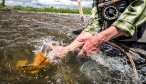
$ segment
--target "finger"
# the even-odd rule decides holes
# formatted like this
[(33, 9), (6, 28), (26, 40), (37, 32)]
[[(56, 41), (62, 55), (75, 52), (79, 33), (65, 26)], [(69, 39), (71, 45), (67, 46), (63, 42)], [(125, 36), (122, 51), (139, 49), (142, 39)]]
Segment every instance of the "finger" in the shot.
[(51, 44), (49, 44), (48, 47), (49, 50), (51, 50), (55, 48), (55, 46)]
[(87, 52), (87, 55), (92, 56), (92, 55), (96, 55), (99, 51), (99, 48), (95, 48)]
[(49, 58), (50, 60), (54, 60), (58, 58), (57, 56), (50, 56)]
[(91, 51), (87, 52), (88, 57), (89, 56), (92, 56), (97, 54), (97, 51)]
[(78, 54), (77, 57), (83, 57), (87, 54), (85, 50), (82, 49)]
[(87, 55), (78, 53), (77, 58), (82, 58), (86, 56)]
[(86, 39), (80, 38), (82, 39), (77, 39), (77, 41), (82, 42), (86, 42), (88, 40)]

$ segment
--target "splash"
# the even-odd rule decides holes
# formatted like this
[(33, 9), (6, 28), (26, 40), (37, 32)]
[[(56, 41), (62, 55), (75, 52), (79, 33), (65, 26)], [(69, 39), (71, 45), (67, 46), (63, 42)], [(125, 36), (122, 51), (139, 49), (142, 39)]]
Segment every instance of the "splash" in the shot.
[(41, 46), (36, 46), (38, 47), (36, 52), (36, 56), (35, 56), (32, 64), (28, 64), (28, 60), (19, 60), (16, 65), (17, 69), (18, 70), (22, 72), (28, 73), (31, 74), (36, 74), (47, 65), (48, 65), (54, 62), (54, 63), (58, 61), (54, 60), (53, 61), (54, 54), (54, 50), (50, 51), (48, 45), (53, 44), (58, 44), (58, 42), (54, 41), (51, 39), (43, 40), (47, 38), (44, 38), (40, 40), (37, 40), (41, 43), (38, 45), (43, 45), (40, 47)]
[(130, 63), (129, 65), (128, 60), (124, 54), (117, 49), (107, 44), (106, 44), (102, 46), (101, 49), (98, 54), (90, 57), (91, 58), (90, 60), (92, 61), (85, 62), (81, 68), (80, 68), (82, 73), (83, 72), (87, 77), (93, 81), (93, 83), (111, 83), (111, 81), (115, 81), (117, 83), (115, 84), (120, 83), (124, 84), (128, 82), (131, 83), (138, 82), (140, 81), (135, 80), (135, 76), (133, 72), (133, 68), (132, 70)]

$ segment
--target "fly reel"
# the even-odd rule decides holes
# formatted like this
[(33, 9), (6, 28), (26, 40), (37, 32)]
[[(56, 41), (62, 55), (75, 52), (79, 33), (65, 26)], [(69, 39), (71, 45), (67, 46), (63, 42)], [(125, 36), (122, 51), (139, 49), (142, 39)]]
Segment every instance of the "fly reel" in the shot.
[(98, 6), (102, 7), (102, 17), (107, 21), (113, 21), (117, 19), (121, 13), (123, 13), (125, 9), (126, 9), (129, 4), (129, 1), (127, 0), (115, 0), (118, 2), (114, 2), (114, 0), (104, 0), (106, 1), (102, 3)]
[(116, 6), (112, 5), (108, 5), (110, 6), (106, 6), (103, 10), (102, 14), (105, 20), (110, 21), (116, 20), (118, 18), (119, 14), (119, 12)]

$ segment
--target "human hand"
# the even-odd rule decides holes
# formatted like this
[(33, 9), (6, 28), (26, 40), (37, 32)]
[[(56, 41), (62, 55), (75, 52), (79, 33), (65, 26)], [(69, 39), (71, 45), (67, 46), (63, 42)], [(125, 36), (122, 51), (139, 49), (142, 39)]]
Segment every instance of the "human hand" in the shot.
[(104, 42), (104, 41), (101, 35), (98, 35), (91, 38), (85, 39), (79, 39), (80, 42), (85, 42), (81, 50), (78, 55), (79, 57), (87, 55), (93, 55), (97, 54), (100, 48), (100, 47)]
[(62, 58), (66, 56), (69, 52), (70, 51), (67, 46), (63, 47), (65, 46), (58, 46), (50, 45), (48, 46), (50, 50), (49, 54), (48, 52), (48, 57), (52, 60), (56, 59), (57, 58)]

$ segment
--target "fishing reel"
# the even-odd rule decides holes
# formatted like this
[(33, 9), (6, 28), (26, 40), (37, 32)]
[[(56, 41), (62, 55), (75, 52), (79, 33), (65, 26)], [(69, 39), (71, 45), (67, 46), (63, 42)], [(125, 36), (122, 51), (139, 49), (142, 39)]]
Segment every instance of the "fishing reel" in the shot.
[(119, 12), (116, 6), (112, 5), (108, 5), (110, 6), (105, 7), (103, 10), (102, 14), (105, 20), (110, 21), (116, 20), (118, 18), (119, 14)]
[(103, 2), (100, 6), (102, 5), (102, 18), (103, 16), (104, 20), (109, 21), (113, 21), (117, 19), (121, 13), (125, 12), (124, 11), (127, 7), (129, 3), (128, 0), (105, 0), (105, 2)]

